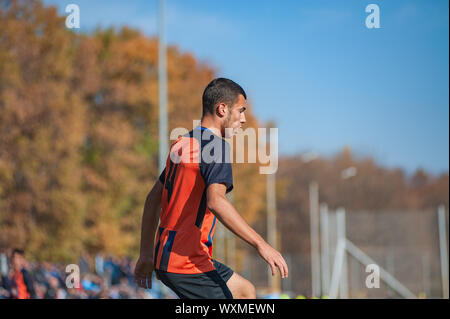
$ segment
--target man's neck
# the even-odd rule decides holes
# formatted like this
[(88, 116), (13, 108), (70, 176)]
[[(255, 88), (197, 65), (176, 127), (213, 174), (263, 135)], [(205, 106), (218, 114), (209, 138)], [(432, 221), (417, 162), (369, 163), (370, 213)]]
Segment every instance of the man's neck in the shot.
[(210, 130), (215, 134), (220, 137), (222, 137), (220, 125), (219, 125), (213, 121), (206, 117), (202, 119), (200, 125)]

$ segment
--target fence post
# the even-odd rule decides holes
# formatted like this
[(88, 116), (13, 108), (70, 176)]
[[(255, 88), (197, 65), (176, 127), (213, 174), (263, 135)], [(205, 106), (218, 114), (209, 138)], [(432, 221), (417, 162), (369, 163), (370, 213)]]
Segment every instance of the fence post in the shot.
[(442, 286), (443, 298), (448, 300), (449, 296), (449, 277), (448, 270), (449, 272), (447, 244), (446, 224), (445, 207), (444, 205), (440, 205), (438, 209), (439, 238), (440, 246), (441, 271)]
[(348, 299), (348, 270), (347, 266), (346, 245), (346, 214), (344, 208), (339, 208), (337, 211), (338, 221), (337, 219), (338, 233), (338, 238), (342, 239), (344, 243), (343, 246), (344, 252), (342, 262), (342, 267), (340, 275), (340, 283), (339, 288), (340, 298), (344, 299)]
[(425, 297), (428, 298), (430, 298), (430, 271), (429, 258), (428, 254), (424, 254), (423, 256), (422, 254), (422, 258), (423, 278), (423, 292), (425, 293)]
[(345, 253), (345, 244), (344, 240), (338, 238), (338, 242), (336, 246), (336, 250), (331, 281), (329, 293), (331, 299), (337, 299), (340, 277), (342, 271), (343, 257)]
[(346, 258), (346, 242), (345, 215), (345, 211), (343, 208), (339, 208), (336, 213), (337, 238), (337, 242), (335, 258), (333, 267), (333, 271), (331, 280), (330, 293), (330, 298), (336, 298), (339, 290), (340, 298), (348, 298), (348, 274)]
[(322, 292), (323, 295), (328, 295), (330, 286), (330, 263), (329, 240), (329, 229), (328, 212), (328, 208), (327, 204), (323, 203), (320, 206), (320, 223), (321, 245), (321, 270)]
[(320, 280), (320, 267), (319, 226), (319, 190), (317, 182), (314, 181), (309, 184), (310, 208), (310, 230), (311, 252), (311, 267), (312, 289), (312, 297), (320, 297), (321, 292), (320, 291), (321, 287)]
[(7, 276), (8, 272), (8, 263), (6, 254), (2, 253), (0, 255), (0, 272), (3, 276)]

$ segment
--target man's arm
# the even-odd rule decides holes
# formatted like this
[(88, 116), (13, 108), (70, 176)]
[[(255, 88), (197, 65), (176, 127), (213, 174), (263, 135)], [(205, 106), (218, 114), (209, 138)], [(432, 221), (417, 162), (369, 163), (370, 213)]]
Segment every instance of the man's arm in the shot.
[(215, 183), (210, 185), (207, 189), (207, 206), (214, 214), (225, 226), (242, 239), (254, 247), (265, 261), (269, 264), (272, 270), (272, 275), (274, 275), (276, 271), (277, 266), (283, 279), (288, 276), (288, 268), (286, 262), (279, 252), (266, 243), (262, 237), (248, 225), (228, 200), (226, 196), (226, 186), (223, 184), (219, 184)]
[(23, 278), (24, 282), (30, 295), (31, 300), (32, 299), (35, 299), (36, 297), (33, 280), (31, 277), (30, 273), (25, 269), (22, 270)]
[(153, 261), (153, 252), (155, 233), (158, 225), (160, 213), (163, 185), (158, 179), (157, 181), (147, 196), (144, 208), (142, 220), (140, 250), (140, 256), (136, 265), (134, 275), (136, 284), (143, 288), (151, 288), (151, 276), (154, 268)]

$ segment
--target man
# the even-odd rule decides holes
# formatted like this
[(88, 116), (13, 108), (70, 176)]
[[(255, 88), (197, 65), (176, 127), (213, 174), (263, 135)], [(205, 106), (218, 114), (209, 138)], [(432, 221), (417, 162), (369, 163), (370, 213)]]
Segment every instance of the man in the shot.
[[(228, 200), (225, 194), (233, 190), (233, 182), (230, 158), (230, 145), (222, 138), (231, 136), (245, 123), (246, 93), (239, 85), (229, 79), (219, 78), (209, 83), (202, 94), (203, 112), (201, 125), (173, 143), (164, 170), (148, 195), (143, 212), (140, 255), (135, 268), (135, 281), (140, 287), (151, 288), (151, 276), (154, 269), (158, 278), (181, 298), (207, 298), (211, 299), (256, 298), (255, 287), (247, 280), (226, 266), (212, 259), (212, 240), (218, 219), (230, 230), (255, 248), (261, 256), (270, 266), (274, 275), (277, 267), (283, 279), (288, 276), (288, 268), (281, 254), (264, 241), (244, 220)], [(158, 225), (158, 218), (160, 222), (154, 246), (155, 231)]]
[(20, 249), (14, 249), (11, 257), (12, 261), (13, 271), (11, 283), (13, 294), (13, 299), (32, 299), (36, 298), (33, 281), (29, 273), (25, 267), (26, 261), (24, 257), (24, 251)]

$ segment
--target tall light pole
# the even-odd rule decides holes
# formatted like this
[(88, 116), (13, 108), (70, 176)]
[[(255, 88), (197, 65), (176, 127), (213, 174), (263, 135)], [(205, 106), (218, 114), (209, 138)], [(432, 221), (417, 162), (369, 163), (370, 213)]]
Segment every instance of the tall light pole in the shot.
[(312, 290), (312, 297), (320, 297), (321, 293), (321, 280), (320, 275), (321, 267), (320, 263), (319, 230), (319, 187), (317, 182), (313, 181), (309, 184), (309, 189), (310, 217), (310, 231), (311, 253), (311, 268)]
[(164, 170), (168, 149), (168, 140), (167, 142), (168, 130), (167, 105), (167, 69), (166, 56), (165, 33), (165, 19), (164, 14), (165, 0), (159, 0), (158, 20), (159, 24), (158, 53), (158, 76), (159, 98), (159, 171)]
[(447, 246), (448, 241), (446, 233), (446, 227), (445, 206), (441, 204), (438, 209), (438, 214), (439, 236), (440, 248), (441, 270), (441, 275), (443, 296), (444, 300), (449, 298), (449, 275), (448, 254), (448, 250)]
[[(278, 243), (277, 226), (277, 219), (276, 196), (276, 171), (266, 175), (266, 181), (267, 227), (267, 243), (277, 250), (281, 250)], [(272, 128), (276, 128), (274, 122), (267, 123), (268, 129), (260, 142), (260, 146), (264, 148), (267, 147), (267, 141), (269, 141), (269, 147), (272, 148), (278, 152), (278, 139), (272, 140), (271, 136), (272, 132)], [(272, 271), (270, 267), (268, 270), (268, 283), (273, 294), (281, 292), (281, 277), (277, 270), (274, 276), (272, 276)], [(277, 157), (278, 153), (276, 153)]]
[(327, 204), (323, 203), (320, 206), (320, 240), (321, 254), (320, 252), (321, 260), (321, 291), (322, 295), (329, 295), (330, 279), (330, 256), (329, 233), (329, 217), (328, 208)]
[[(338, 228), (338, 233), (340, 232), (342, 236), (344, 244), (344, 253), (342, 257), (342, 267), (340, 275), (340, 282), (339, 286), (340, 294), (340, 298), (344, 299), (348, 299), (348, 269), (347, 256), (345, 248), (346, 242), (345, 214), (345, 209), (338, 209), (338, 215), (341, 215), (341, 219), (338, 224), (339, 230)], [(351, 166), (341, 171), (341, 180), (347, 180), (352, 178), (357, 175), (357, 167)]]
[[(277, 231), (276, 208), (275, 180), (275, 173), (267, 174), (267, 187), (266, 191), (267, 195), (267, 233), (268, 243), (274, 248), (278, 250), (277, 239)], [(272, 276), (272, 272), (270, 268), (268, 271), (269, 282), (272, 292), (279, 292), (281, 287), (281, 283), (279, 275), (276, 271), (275, 276)]]
[[(321, 268), (320, 247), (319, 210), (319, 184), (315, 181), (310, 181), (309, 188), (310, 219), (310, 234), (311, 256), (311, 273), (312, 295), (314, 297), (321, 297)], [(320, 157), (316, 152), (312, 151), (301, 154), (301, 160), (306, 164), (315, 160)]]

